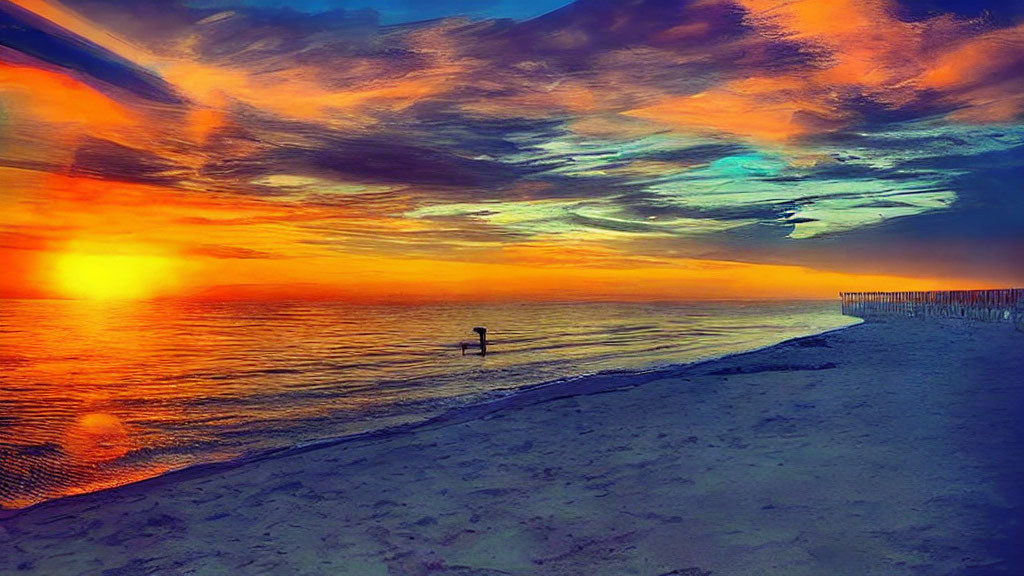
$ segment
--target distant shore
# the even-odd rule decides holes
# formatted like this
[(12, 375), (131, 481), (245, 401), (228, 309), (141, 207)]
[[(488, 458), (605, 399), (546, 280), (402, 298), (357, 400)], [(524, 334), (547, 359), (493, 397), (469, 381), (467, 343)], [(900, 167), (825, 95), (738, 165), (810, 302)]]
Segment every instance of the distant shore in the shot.
[(254, 573), (391, 575), (620, 574), (693, 576), (709, 574), (1019, 574), (1024, 568), (1024, 553), (1020, 552), (1024, 462), (1024, 334), (1007, 325), (935, 320), (898, 320), (861, 325), (689, 367), (644, 373), (606, 374), (542, 388), (445, 417), (403, 433), (375, 434), (230, 467), (216, 466), (34, 507), (0, 522), (1, 573), (70, 574)]

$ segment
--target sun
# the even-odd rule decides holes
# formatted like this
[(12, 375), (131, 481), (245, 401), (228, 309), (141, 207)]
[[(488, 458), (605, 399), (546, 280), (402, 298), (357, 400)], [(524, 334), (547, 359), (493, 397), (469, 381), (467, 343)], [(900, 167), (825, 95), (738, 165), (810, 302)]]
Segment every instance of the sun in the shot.
[(122, 254), (79, 252), (69, 252), (58, 256), (54, 270), (56, 284), (61, 294), (69, 298), (102, 300), (125, 299), (146, 299), (166, 292), (175, 285), (176, 275), (175, 259), (169, 257), (144, 254)]

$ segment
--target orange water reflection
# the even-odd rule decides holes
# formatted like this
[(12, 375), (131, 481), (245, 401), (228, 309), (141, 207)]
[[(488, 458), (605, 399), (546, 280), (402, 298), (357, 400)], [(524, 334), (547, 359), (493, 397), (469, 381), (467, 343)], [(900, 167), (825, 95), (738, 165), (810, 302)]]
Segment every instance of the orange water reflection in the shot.
[[(150, 447), (156, 438), (139, 424), (147, 420), (172, 421), (181, 417), (180, 405), (162, 401), (145, 379), (160, 376), (159, 370), (145, 365), (167, 347), (180, 347), (186, 343), (161, 330), (158, 336), (147, 329), (157, 321), (152, 305), (139, 302), (47, 301), (26, 306), (13, 301), (3, 301), (1, 332), (5, 366), (0, 378), (5, 403), (14, 417), (0, 428), (0, 507), (21, 507), (43, 499), (106, 488), (156, 475), (189, 461), (137, 459), (131, 453)], [(173, 307), (160, 308), (160, 323), (173, 318)]]
[(129, 435), (127, 430), (118, 417), (111, 414), (103, 413), (88, 413), (78, 418), (73, 425), (68, 428), (62, 442), (62, 447), (65, 453), (80, 462), (89, 464), (109, 461), (124, 456), (130, 449)]
[[(338, 303), (263, 302), (259, 303), (0, 300), (0, 507), (22, 507), (42, 500), (123, 484), (196, 463), (214, 461), (423, 418), (480, 394), (587, 372), (679, 362), (746, 349), (848, 323), (835, 304), (777, 303), (752, 306), (737, 304), (485, 304), (402, 306), (357, 306)], [(485, 359), (462, 356), (458, 344), (476, 324), (489, 326), (494, 350)]]

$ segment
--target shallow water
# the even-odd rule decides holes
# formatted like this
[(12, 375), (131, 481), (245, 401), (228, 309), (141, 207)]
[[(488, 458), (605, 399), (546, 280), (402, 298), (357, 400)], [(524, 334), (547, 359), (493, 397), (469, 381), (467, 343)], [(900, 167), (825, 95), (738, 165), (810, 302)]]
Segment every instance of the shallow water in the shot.
[[(52, 498), (131, 482), (174, 469), (427, 418), (443, 410), (526, 385), (612, 369), (642, 369), (724, 355), (850, 324), (833, 302), (486, 304), (402, 306), (357, 306), (335, 303), (207, 303), (185, 302), (117, 303), (0, 300), (0, 507), (15, 508)], [(460, 354), (459, 341), (474, 341), (472, 326), (488, 326), (490, 346), (487, 357)]]

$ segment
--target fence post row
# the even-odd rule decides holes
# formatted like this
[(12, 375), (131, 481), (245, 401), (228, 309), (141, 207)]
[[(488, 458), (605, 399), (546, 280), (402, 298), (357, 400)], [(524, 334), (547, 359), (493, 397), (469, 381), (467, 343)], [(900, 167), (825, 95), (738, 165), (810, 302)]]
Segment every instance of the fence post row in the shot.
[(842, 314), (868, 318), (876, 316), (893, 315), (916, 317), (938, 317), (971, 319), (994, 322), (1011, 322), (1020, 330), (1024, 331), (1024, 289), (1010, 289), (986, 290), (871, 292), (840, 292)]

